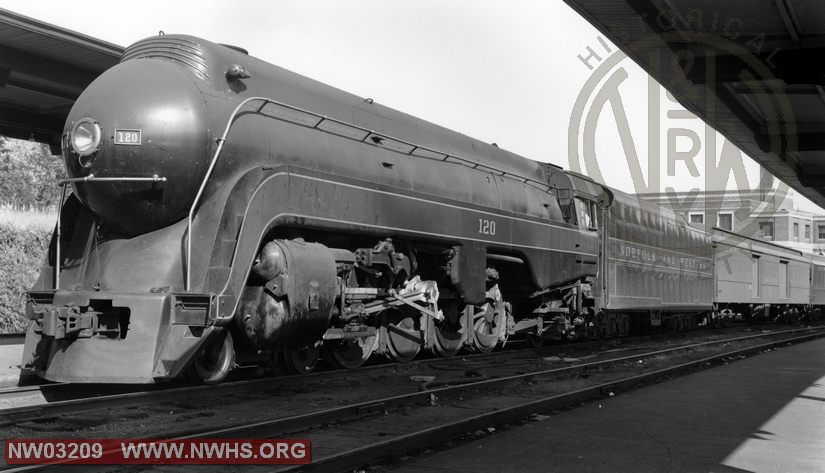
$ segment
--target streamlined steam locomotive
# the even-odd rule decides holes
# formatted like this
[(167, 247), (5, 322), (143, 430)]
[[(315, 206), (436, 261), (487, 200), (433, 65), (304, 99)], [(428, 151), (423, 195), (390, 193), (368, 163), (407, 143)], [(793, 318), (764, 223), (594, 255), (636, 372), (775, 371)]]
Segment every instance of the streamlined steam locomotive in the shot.
[(713, 250), (710, 235), (688, 226), (682, 217), (554, 166), (536, 162), (257, 60), (243, 50), (180, 34), (147, 38), (127, 48), (120, 63), (97, 78), (77, 100), (67, 120), (62, 146), (67, 174), (58, 222), (37, 284), (28, 292), (27, 315), (31, 320), (24, 351), (23, 372), (58, 382), (150, 383), (186, 374), (203, 383), (221, 382), (240, 357), (277, 358), (294, 372), (310, 371), (321, 355), (332, 364), (356, 368), (376, 352), (403, 363), (423, 349), (448, 357), (465, 348), (486, 353), (516, 333), (537, 344), (546, 339), (621, 336), (633, 325), (695, 326), (699, 314), (713, 313)]

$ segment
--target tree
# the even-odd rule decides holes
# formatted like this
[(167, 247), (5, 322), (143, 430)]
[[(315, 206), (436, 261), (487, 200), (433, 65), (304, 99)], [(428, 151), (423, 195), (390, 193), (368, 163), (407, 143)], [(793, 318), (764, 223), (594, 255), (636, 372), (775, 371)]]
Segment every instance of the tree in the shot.
[(57, 181), (65, 176), (65, 172), (62, 159), (58, 157), (52, 156), (47, 145), (0, 137), (0, 205), (9, 206), (18, 209), (36, 209), (40, 210), (55, 209), (59, 202), (60, 192)]

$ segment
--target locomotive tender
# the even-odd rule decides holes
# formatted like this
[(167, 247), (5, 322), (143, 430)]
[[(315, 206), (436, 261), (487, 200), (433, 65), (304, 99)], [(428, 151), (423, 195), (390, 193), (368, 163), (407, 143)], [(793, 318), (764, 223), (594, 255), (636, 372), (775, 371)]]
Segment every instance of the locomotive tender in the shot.
[(98, 77), (77, 100), (66, 123), (62, 152), (69, 178), (60, 183), (69, 188), (38, 282), (28, 293), (27, 313), (32, 322), (26, 338), (22, 371), (54, 381), (148, 383), (187, 375), (209, 384), (223, 380), (239, 356), (278, 356), (293, 372), (311, 371), (321, 352), (328, 361), (346, 367), (358, 367), (373, 353), (408, 362), (422, 349), (450, 357), (464, 347), (486, 353), (513, 334), (522, 333), (535, 343), (550, 339), (625, 335), (632, 324), (686, 327), (713, 309), (713, 257), (710, 237), (670, 212), (551, 165), (535, 162), (255, 59), (242, 50), (179, 34), (145, 39), (127, 48), (120, 63)]

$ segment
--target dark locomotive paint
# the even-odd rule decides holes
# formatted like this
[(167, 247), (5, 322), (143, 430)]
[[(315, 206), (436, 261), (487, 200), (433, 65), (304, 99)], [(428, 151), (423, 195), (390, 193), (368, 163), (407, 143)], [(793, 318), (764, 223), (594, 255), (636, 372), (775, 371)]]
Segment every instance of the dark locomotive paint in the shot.
[[(93, 117), (101, 124), (103, 135), (100, 151), (93, 156), (86, 168), (71, 150), (63, 149), (68, 177), (83, 177), (93, 174), (97, 177), (149, 177), (156, 175), (167, 178), (166, 183), (75, 183), (72, 188), (83, 203), (97, 218), (103, 228), (128, 236), (135, 236), (173, 224), (185, 216), (209, 159), (210, 142), (207, 106), (201, 91), (175, 64), (167, 61), (126, 61), (106, 71), (78, 98), (67, 119), (66, 132), (70, 131), (74, 122), (85, 117)], [(139, 146), (115, 144), (115, 129), (141, 130), (143, 143)]]
[[(512, 312), (510, 331), (528, 333), (541, 326), (554, 337), (598, 336), (599, 327), (623, 322), (619, 311), (689, 318), (713, 310), (712, 248), (709, 236), (690, 228), (683, 219), (551, 165), (539, 163), (268, 64), (235, 49), (188, 36), (168, 35), (143, 40), (126, 49), (122, 62), (95, 80), (76, 102), (65, 128), (69, 133), (75, 121), (91, 116), (104, 130), (100, 151), (82, 162), (69, 148), (63, 150), (69, 177), (164, 177), (166, 182), (76, 182), (64, 209), (72, 224), (62, 223), (60, 288), (54, 289), (55, 241), (26, 307), (33, 320), (24, 351), (23, 370), (54, 381), (95, 382), (150, 382), (177, 377), (206, 345), (229, 332), (256, 349), (298, 348), (322, 336), (328, 323), (339, 330), (347, 320), (338, 305), (347, 289), (389, 289), (354, 285), (355, 253), (397, 243), (396, 258), (411, 267), (417, 253), (422, 266), (417, 270), (430, 279), (415, 287), (432, 288), (437, 279), (446, 304), (462, 304), (493, 321)], [(186, 217), (233, 110), (250, 97), (264, 97), (290, 106), (261, 102), (248, 105), (236, 115), (189, 229)], [(260, 273), (261, 248), (274, 240), (289, 255), (289, 270), (276, 274)], [(115, 130), (140, 130), (141, 145), (116, 143)], [(187, 238), (191, 238), (192, 260), (186, 261)], [(579, 311), (569, 315), (563, 303)], [(383, 325), (392, 317), (375, 317)], [(388, 351), (383, 337), (378, 350)], [(70, 321), (90, 328), (69, 327)]]

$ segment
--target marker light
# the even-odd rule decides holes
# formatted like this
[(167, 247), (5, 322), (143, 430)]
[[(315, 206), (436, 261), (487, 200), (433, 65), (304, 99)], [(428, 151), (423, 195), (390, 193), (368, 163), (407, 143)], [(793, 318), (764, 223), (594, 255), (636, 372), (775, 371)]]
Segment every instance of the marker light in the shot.
[(99, 125), (93, 118), (81, 118), (74, 126), (71, 132), (70, 141), (73, 151), (81, 156), (88, 156), (96, 152), (99, 147), (101, 139), (101, 130)]

